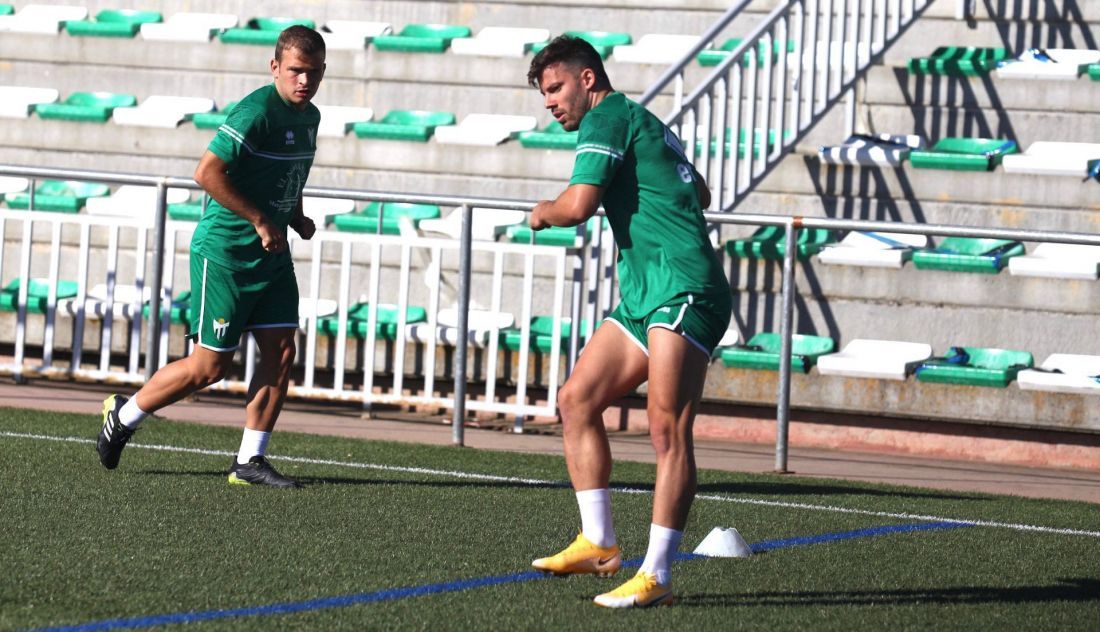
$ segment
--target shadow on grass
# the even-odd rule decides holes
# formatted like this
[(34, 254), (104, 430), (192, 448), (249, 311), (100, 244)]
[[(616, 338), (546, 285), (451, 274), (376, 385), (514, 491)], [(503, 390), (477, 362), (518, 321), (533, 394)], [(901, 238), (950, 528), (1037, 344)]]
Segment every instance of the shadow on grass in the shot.
[[(886, 490), (855, 486), (806, 483), (801, 484), (778, 482), (724, 482), (720, 483), (698, 483), (697, 494), (766, 495), (808, 495), (835, 496), (839, 495), (901, 497), (948, 500), (987, 500), (984, 496), (950, 493), (934, 490), (920, 491), (908, 490), (902, 491), (894, 489)], [(650, 482), (641, 483), (635, 482), (613, 481), (613, 487), (623, 487), (649, 491), (653, 491), (654, 485)]]
[[(367, 478), (334, 477), (290, 476), (307, 487), (327, 485), (415, 486), (449, 488), (467, 487), (486, 488), (505, 488), (528, 489), (536, 488), (551, 489), (568, 489), (570, 485), (564, 482), (548, 482), (543, 484), (505, 481), (449, 480), (432, 481)], [(228, 474), (228, 469), (223, 470), (141, 470), (134, 473), (145, 475), (224, 479)]]
[(1060, 578), (1057, 584), (1035, 586), (995, 587), (982, 586), (871, 591), (805, 592), (773, 592), (705, 595), (685, 595), (677, 599), (678, 605), (688, 607), (741, 606), (866, 606), (933, 604), (962, 605), (996, 603), (1031, 603), (1100, 601), (1100, 578)]

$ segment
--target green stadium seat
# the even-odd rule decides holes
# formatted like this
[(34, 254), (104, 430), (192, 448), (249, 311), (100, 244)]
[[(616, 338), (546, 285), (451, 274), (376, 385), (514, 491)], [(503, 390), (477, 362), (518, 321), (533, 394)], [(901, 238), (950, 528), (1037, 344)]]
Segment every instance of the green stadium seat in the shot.
[[(553, 327), (553, 318), (549, 316), (537, 316), (532, 318), (530, 326), (529, 348), (543, 354), (547, 354), (551, 351)], [(500, 343), (505, 349), (516, 352), (521, 349), (523, 337), (521, 329), (514, 327), (502, 330)], [(571, 328), (571, 318), (562, 318), (560, 326), (560, 349), (563, 353), (568, 351)], [(587, 327), (587, 320), (582, 320), (580, 342), (583, 344), (585, 338), (583, 332)]]
[(1020, 242), (1005, 240), (950, 237), (943, 240), (939, 247), (915, 251), (912, 260), (917, 269), (941, 270), (945, 271), (996, 274), (1007, 265), (1009, 258), (1024, 254), (1025, 248)]
[(949, 137), (940, 140), (928, 149), (914, 149), (909, 154), (910, 161), (915, 168), (955, 170), (960, 171), (991, 171), (1002, 162), (1004, 155), (1019, 153), (1016, 141), (997, 139)]
[(14, 13), (14, 7), (9, 4), (0, 4), (0, 16), (11, 15)]
[[(169, 315), (171, 323), (186, 325), (189, 331), (190, 326), (191, 292), (187, 290), (174, 297), (172, 301)], [(148, 319), (150, 315), (150, 307), (147, 302), (142, 309), (144, 319)]]
[[(27, 311), (33, 313), (45, 313), (47, 308), (49, 287), (48, 279), (32, 278), (27, 289)], [(0, 310), (11, 312), (17, 311), (19, 294), (22, 278), (15, 278), (0, 291)], [(79, 286), (75, 281), (58, 280), (56, 298), (59, 300), (75, 297)]]
[(311, 20), (286, 17), (257, 17), (250, 19), (245, 28), (230, 28), (220, 33), (219, 38), (223, 43), (272, 46), (276, 44), (279, 34), (285, 29), (294, 25), (300, 25), (315, 29), (315, 22)]
[(34, 110), (40, 118), (65, 120), (83, 122), (92, 122), (105, 123), (111, 116), (114, 109), (120, 107), (130, 107), (136, 105), (137, 99), (133, 94), (102, 92), (75, 92), (70, 95), (61, 103), (38, 104)]
[(997, 63), (1010, 58), (1006, 48), (972, 47), (951, 47), (938, 47), (931, 56), (911, 58), (908, 63), (909, 73), (954, 76), (975, 76), (987, 74), (997, 67)]
[(1090, 79), (1094, 81), (1100, 81), (1100, 63), (1095, 63), (1087, 65), (1087, 73)]
[(391, 110), (379, 121), (358, 122), (353, 124), (352, 129), (359, 138), (365, 138), (422, 142), (427, 142), (433, 134), (436, 127), (443, 125), (454, 125), (456, 120), (454, 113), (437, 111), (401, 110)]
[(162, 21), (161, 13), (154, 11), (128, 10), (102, 10), (97, 13), (94, 19), (65, 22), (65, 28), (70, 36), (82, 36), (128, 38), (134, 38), (141, 28), (142, 24), (151, 23), (157, 23)]
[(177, 221), (198, 222), (203, 213), (202, 200), (197, 201), (193, 201), (168, 205), (168, 215), (169, 219)]
[[(758, 228), (749, 239), (734, 240), (725, 243), (725, 249), (728, 255), (735, 257), (770, 260), (781, 260), (785, 253), (785, 231), (782, 227), (766, 226)], [(797, 258), (805, 259), (819, 252), (827, 245), (837, 241), (835, 232), (822, 229), (804, 229), (799, 231), (797, 238)]]
[[(375, 330), (376, 337), (390, 341), (396, 340), (398, 333), (398, 306), (391, 304), (379, 304), (377, 311), (377, 318)], [(369, 304), (365, 302), (360, 302), (351, 306), (348, 311), (346, 329), (348, 335), (357, 339), (366, 339), (369, 319)], [(339, 326), (339, 314), (334, 314), (317, 319), (317, 329), (320, 333), (331, 336), (338, 336)], [(409, 305), (405, 312), (406, 323), (419, 323), (427, 320), (427, 312), (423, 307)]]
[[(630, 34), (624, 32), (582, 31), (569, 30), (562, 34), (583, 39), (591, 44), (603, 60), (608, 57), (616, 46), (627, 45), (631, 44), (633, 40)], [(534, 54), (540, 52), (549, 42), (533, 44), (531, 49)]]
[[(563, 227), (551, 226), (538, 231), (532, 231), (525, 221), (523, 224), (506, 227), (505, 234), (507, 239), (514, 243), (531, 243), (533, 233), (535, 245), (545, 245), (565, 247), (576, 247), (577, 235), (578, 231), (577, 227)], [(586, 222), (586, 237), (590, 238), (596, 227), (596, 223), (599, 218), (594, 216)], [(603, 224), (606, 229), (608, 225), (606, 218), (603, 218)]]
[(918, 381), (925, 382), (1003, 388), (1013, 381), (1021, 370), (1033, 368), (1034, 362), (1031, 352), (990, 348), (952, 346), (944, 357), (934, 357), (924, 362), (916, 369), (915, 374)]
[(373, 39), (373, 45), (380, 50), (388, 51), (424, 53), (444, 53), (450, 45), (451, 41), (457, 38), (468, 38), (473, 33), (469, 27), (456, 25), (434, 24), (415, 24), (407, 24), (398, 34), (380, 35)]
[(519, 134), (519, 142), (524, 148), (541, 149), (554, 149), (571, 150), (575, 149), (579, 132), (577, 131), (567, 132), (556, 119), (541, 130), (526, 131)]
[(439, 206), (427, 204), (392, 203), (371, 202), (361, 212), (338, 215), (333, 218), (332, 224), (337, 230), (345, 232), (376, 233), (378, 228), (378, 220), (380, 208), (383, 216), (382, 234), (400, 234), (400, 221), (404, 218), (408, 218), (415, 226), (425, 219), (432, 219), (441, 217), (441, 210)]
[(227, 118), (229, 113), (238, 101), (234, 100), (227, 103), (224, 107), (217, 111), (195, 114), (190, 118), (196, 127), (202, 129), (217, 129), (224, 123)]
[[(79, 212), (85, 205), (89, 198), (107, 196), (111, 192), (107, 184), (76, 181), (44, 180), (35, 187), (34, 210), (73, 213)], [(9, 207), (15, 209), (28, 209), (30, 205), (30, 195), (26, 193), (7, 194), (4, 199)]]
[[(735, 48), (742, 43), (743, 38), (729, 38), (719, 48), (715, 49), (704, 50), (697, 54), (697, 59), (700, 65), (706, 67), (716, 66), (726, 59)], [(758, 59), (762, 59), (767, 52), (767, 44), (761, 40), (758, 45)], [(772, 60), (776, 59), (782, 50), (780, 41), (774, 41), (772, 46), (773, 52)], [(795, 51), (796, 43), (792, 40), (787, 41), (787, 52), (791, 53)], [(751, 62), (746, 58), (743, 65), (748, 66)]]
[[(754, 158), (758, 159), (770, 151), (777, 145), (779, 136), (778, 130), (773, 128), (767, 131), (767, 145), (764, 144), (764, 128), (756, 128), (753, 136)], [(747, 155), (749, 128), (741, 128), (738, 137), (738, 156), (744, 159)], [(732, 145), (733, 129), (727, 127), (725, 137), (724, 157), (729, 158)], [(694, 152), (697, 157), (701, 156), (703, 147), (702, 140), (703, 130), (699, 128), (697, 137), (700, 140), (696, 143)], [(710, 143), (710, 151), (712, 156), (717, 155), (717, 136), (712, 136)], [(791, 130), (784, 130), (783, 137), (785, 141), (793, 137)], [(686, 146), (686, 140), (682, 140)]]
[[(780, 365), (782, 338), (779, 333), (762, 332), (755, 335), (744, 344), (725, 347), (720, 350), (719, 355), (726, 367), (760, 370), (778, 371)], [(794, 334), (792, 338), (791, 370), (800, 373), (808, 373), (810, 368), (815, 364), (818, 357), (834, 351), (837, 343), (831, 338), (819, 336)]]

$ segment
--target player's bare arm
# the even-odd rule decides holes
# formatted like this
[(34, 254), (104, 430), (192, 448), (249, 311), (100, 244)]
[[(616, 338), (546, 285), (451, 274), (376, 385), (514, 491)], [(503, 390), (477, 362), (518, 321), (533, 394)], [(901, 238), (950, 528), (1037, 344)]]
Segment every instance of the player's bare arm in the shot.
[(583, 223), (593, 216), (599, 207), (603, 192), (601, 187), (588, 184), (572, 184), (553, 201), (547, 200), (540, 201), (533, 209), (530, 220), (530, 225), (533, 230), (540, 230), (549, 226), (558, 226), (567, 227), (576, 226)]
[(238, 215), (253, 225), (261, 239), (262, 246), (266, 252), (279, 252), (285, 245), (285, 237), (281, 232), (265, 215), (243, 196), (233, 184), (227, 173), (227, 164), (211, 151), (207, 150), (203, 155), (195, 172), (194, 179), (208, 194), (220, 204)]
[(314, 221), (304, 214), (304, 209), (302, 200), (300, 197), (295, 208), (294, 215), (288, 225), (298, 233), (301, 238), (308, 240), (312, 238), (316, 231), (316, 227)]

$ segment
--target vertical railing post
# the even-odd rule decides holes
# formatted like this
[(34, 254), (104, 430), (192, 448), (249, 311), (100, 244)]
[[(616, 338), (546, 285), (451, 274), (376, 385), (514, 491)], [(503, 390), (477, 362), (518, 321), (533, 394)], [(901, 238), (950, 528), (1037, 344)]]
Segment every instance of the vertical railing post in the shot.
[(464, 446), (464, 426), (467, 390), (466, 385), (467, 352), (468, 348), (468, 324), (470, 300), (471, 261), (473, 208), (467, 204), (461, 207), (462, 221), (460, 244), (458, 301), (457, 323), (458, 335), (456, 342), (454, 374), (454, 403), (452, 429), (452, 440), (455, 445)]
[(165, 252), (165, 228), (167, 213), (167, 184), (162, 180), (157, 185), (156, 211), (154, 221), (151, 280), (149, 313), (150, 321), (147, 332), (145, 378), (149, 381), (158, 368), (160, 356), (159, 349), (162, 320), (159, 318), (163, 283)]
[(782, 290), (782, 308), (780, 334), (781, 340), (778, 393), (777, 398), (777, 421), (775, 471), (779, 473), (787, 473), (788, 455), (789, 411), (791, 384), (791, 362), (793, 327), (794, 291), (794, 271), (797, 252), (797, 233), (801, 223), (800, 218), (796, 217), (785, 222), (785, 229)]

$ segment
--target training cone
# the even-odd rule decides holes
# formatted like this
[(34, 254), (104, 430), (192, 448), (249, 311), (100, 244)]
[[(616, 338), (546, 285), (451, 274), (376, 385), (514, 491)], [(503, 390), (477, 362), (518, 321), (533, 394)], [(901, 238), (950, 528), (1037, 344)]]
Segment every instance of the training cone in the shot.
[(733, 557), (742, 558), (751, 556), (752, 552), (745, 540), (735, 528), (729, 528), (715, 527), (694, 550), (694, 554), (712, 557)]

